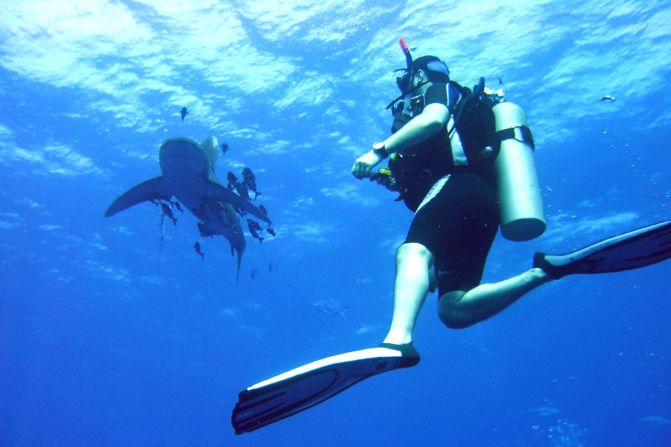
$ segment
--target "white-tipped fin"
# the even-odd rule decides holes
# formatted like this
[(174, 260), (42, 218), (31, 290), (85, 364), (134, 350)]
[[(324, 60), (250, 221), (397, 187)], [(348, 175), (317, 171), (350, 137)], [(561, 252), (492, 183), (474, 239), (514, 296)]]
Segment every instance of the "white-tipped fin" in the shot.
[(168, 188), (162, 176), (160, 176), (146, 181), (135, 186), (117, 198), (109, 207), (105, 212), (105, 216), (109, 217), (135, 205), (145, 201), (162, 199), (169, 200), (173, 194)]

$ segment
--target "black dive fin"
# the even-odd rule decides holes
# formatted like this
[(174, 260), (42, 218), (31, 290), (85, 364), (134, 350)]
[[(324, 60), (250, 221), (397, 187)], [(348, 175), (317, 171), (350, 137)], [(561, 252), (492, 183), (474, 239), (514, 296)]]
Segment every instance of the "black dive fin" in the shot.
[(236, 434), (250, 432), (314, 406), (334, 396), (355, 384), (371, 376), (398, 368), (413, 366), (419, 362), (419, 356), (411, 344), (401, 345), (383, 344), (379, 347), (350, 352), (330, 357), (307, 364), (264, 381), (250, 387), (240, 393), (238, 402), (232, 414), (232, 421)]
[(105, 212), (105, 216), (108, 217), (118, 213), (126, 209), (145, 201), (161, 199), (169, 201), (173, 194), (168, 188), (162, 176), (159, 176), (139, 184), (135, 186), (117, 198), (109, 207)]
[(557, 279), (570, 274), (589, 274), (615, 272), (643, 267), (671, 258), (671, 221), (664, 221), (603, 240), (568, 254), (560, 255), (550, 255), (542, 253), (535, 253), (533, 265), (540, 268), (553, 278)]

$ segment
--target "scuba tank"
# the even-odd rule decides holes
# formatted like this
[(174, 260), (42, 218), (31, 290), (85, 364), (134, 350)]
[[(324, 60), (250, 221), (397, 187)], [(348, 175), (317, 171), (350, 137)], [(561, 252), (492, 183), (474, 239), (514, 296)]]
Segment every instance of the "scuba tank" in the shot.
[(492, 107), (495, 119), (496, 141), (500, 143), (500, 148), (494, 162), (498, 192), (502, 235), (507, 239), (514, 241), (527, 241), (539, 236), (546, 230), (546, 221), (544, 215), (539, 183), (533, 159), (533, 138), (527, 125), (525, 113), (520, 106), (510, 102), (500, 102)]

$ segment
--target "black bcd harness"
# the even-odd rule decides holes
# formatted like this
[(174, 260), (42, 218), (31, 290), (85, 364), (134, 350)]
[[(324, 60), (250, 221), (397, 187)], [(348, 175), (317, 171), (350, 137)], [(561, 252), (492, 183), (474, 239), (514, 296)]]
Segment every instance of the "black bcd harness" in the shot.
[[(485, 88), (485, 80), (481, 77), (472, 90), (462, 86), (453, 81), (446, 84), (448, 91), (448, 103), (450, 102), (449, 89), (453, 89), (460, 94), (456, 104), (448, 104), (453, 122), (452, 127), (447, 130), (447, 136), (452, 137), (456, 131), (463, 142), (467, 166), (451, 166), (449, 172), (478, 172), (486, 178), (493, 178), (493, 162), (498, 154), (502, 141), (513, 138), (520, 141), (529, 143), (533, 149), (534, 141), (530, 130), (526, 125), (495, 131), (494, 115), (491, 108), (503, 101), (503, 90), (495, 91)], [(415, 182), (428, 173), (431, 179), (421, 179), (422, 185), (434, 181), (445, 174), (445, 168), (431, 169), (415, 164), (424, 157), (416, 157), (411, 153), (390, 160), (388, 168), (382, 168), (370, 178), (389, 189), (401, 193), (395, 200), (404, 200), (408, 204), (406, 195), (413, 185), (407, 184)], [(423, 93), (406, 100), (399, 98), (390, 104), (394, 118), (392, 125), (392, 133), (396, 132), (414, 117), (421, 113), (426, 103)]]

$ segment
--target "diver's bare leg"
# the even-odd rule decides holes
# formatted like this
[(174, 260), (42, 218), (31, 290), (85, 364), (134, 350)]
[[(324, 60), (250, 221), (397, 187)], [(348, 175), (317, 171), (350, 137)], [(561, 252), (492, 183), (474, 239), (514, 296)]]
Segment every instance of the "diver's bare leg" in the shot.
[(538, 268), (533, 268), (517, 276), (493, 284), (482, 284), (468, 291), (455, 291), (446, 293), (440, 298), (438, 312), (441, 319), (446, 326), (453, 328), (464, 328), (495, 315), (533, 289), (552, 280), (545, 272)]
[(420, 310), (423, 304), (432, 282), (433, 257), (430, 251), (422, 245), (417, 243), (405, 243), (397, 250), (397, 266), (394, 290), (394, 307), (392, 321), (384, 343), (403, 344), (412, 342), (412, 333)]

